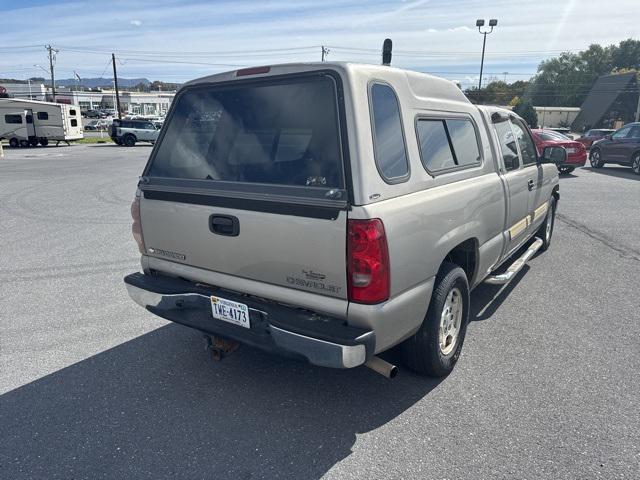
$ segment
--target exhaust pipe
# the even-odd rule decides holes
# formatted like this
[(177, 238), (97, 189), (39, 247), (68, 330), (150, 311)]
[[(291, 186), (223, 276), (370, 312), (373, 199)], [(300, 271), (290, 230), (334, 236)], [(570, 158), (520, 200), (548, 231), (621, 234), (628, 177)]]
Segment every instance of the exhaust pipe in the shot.
[(364, 364), (369, 368), (378, 373), (388, 378), (392, 379), (397, 375), (398, 371), (397, 367), (382, 359), (376, 356), (374, 356)]

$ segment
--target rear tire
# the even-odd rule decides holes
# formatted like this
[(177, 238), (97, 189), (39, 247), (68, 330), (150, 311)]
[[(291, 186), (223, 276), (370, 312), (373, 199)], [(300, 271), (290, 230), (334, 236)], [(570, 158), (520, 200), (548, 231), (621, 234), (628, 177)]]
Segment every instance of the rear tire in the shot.
[(408, 368), (420, 374), (435, 377), (444, 377), (452, 371), (460, 355), (467, 328), (470, 301), (468, 281), (464, 270), (457, 265), (449, 262), (444, 262), (436, 276), (434, 288), (427, 313), (419, 330), (401, 345), (401, 351), (404, 363)]
[(130, 134), (126, 134), (123, 140), (124, 145), (128, 147), (132, 147), (134, 146), (136, 142), (136, 138), (132, 135)]
[(552, 196), (550, 200), (546, 218), (542, 225), (540, 227), (537, 233), (537, 236), (542, 239), (543, 243), (539, 250), (544, 252), (549, 248), (551, 241), (553, 233), (555, 222), (555, 214), (557, 203), (556, 197)]
[(17, 138), (12, 138), (9, 140), (9, 144), (11, 148), (16, 148), (20, 146), (20, 143)]
[(597, 149), (592, 149), (589, 156), (591, 165), (594, 168), (600, 168), (604, 166), (604, 162), (602, 158), (601, 152), (599, 148), (595, 148)]
[(37, 147), (38, 143), (38, 139), (34, 138), (29, 140), (29, 145), (32, 147)]
[(25, 140), (20, 140), (19, 145), (20, 143), (20, 147), (27, 148), (30, 146), (29, 141)]
[(558, 170), (560, 175), (569, 174), (574, 171), (574, 167), (558, 167)]
[(637, 175), (640, 175), (640, 152), (637, 152), (632, 159), (632, 168), (633, 172)]
[(43, 137), (39, 139), (39, 141), (41, 146), (45, 147), (49, 144), (48, 139), (49, 138)]

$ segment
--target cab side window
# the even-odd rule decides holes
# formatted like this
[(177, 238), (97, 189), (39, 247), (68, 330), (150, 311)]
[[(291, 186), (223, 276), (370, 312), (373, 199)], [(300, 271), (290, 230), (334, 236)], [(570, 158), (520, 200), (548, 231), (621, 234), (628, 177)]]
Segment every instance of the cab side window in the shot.
[(516, 144), (516, 140), (512, 131), (509, 120), (504, 120), (494, 124), (506, 170), (509, 171), (518, 169), (519, 165), (519, 161), (518, 152)]
[(521, 152), (523, 165), (528, 166), (526, 165), (536, 164), (538, 155), (535, 145), (527, 129), (518, 121), (514, 121), (512, 124), (513, 131)]
[(370, 89), (370, 99), (375, 160), (379, 171), (383, 178), (389, 183), (396, 183), (406, 180), (409, 174), (409, 168), (398, 100), (390, 86), (374, 82)]

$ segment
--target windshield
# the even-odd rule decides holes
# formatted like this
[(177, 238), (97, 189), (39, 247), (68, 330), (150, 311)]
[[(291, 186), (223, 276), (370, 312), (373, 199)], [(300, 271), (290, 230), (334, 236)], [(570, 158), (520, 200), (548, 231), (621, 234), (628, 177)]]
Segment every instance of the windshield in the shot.
[(248, 85), (194, 87), (179, 97), (175, 110), (165, 126), (166, 132), (148, 171), (149, 176), (236, 182), (343, 188), (344, 184), (340, 146), (335, 81), (328, 74), (276, 81), (264, 80)]
[(546, 131), (542, 132), (538, 132), (537, 134), (542, 140), (547, 141), (564, 141), (571, 140), (571, 139), (560, 133), (553, 131)]

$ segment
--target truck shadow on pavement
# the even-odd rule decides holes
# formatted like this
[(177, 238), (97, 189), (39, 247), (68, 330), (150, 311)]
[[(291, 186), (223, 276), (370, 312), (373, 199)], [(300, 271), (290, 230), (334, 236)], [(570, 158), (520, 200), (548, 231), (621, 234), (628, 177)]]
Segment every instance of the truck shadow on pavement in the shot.
[[(491, 318), (531, 268), (527, 263), (518, 274), (508, 283), (504, 285), (494, 285), (486, 283), (482, 283), (475, 288), (471, 293), (471, 304), (469, 321), (482, 321)], [(517, 255), (523, 250), (521, 249), (516, 255)]]
[(391, 381), (363, 367), (344, 371), (319, 368), (275, 356), (244, 346), (237, 352), (220, 363), (213, 362), (205, 353), (198, 332), (176, 325), (170, 324), (4, 394), (0, 399), (0, 462), (4, 478), (224, 478), (319, 478), (338, 462), (349, 456), (357, 434), (374, 430), (399, 416), (435, 388), (440, 381), (419, 377), (405, 370)]

